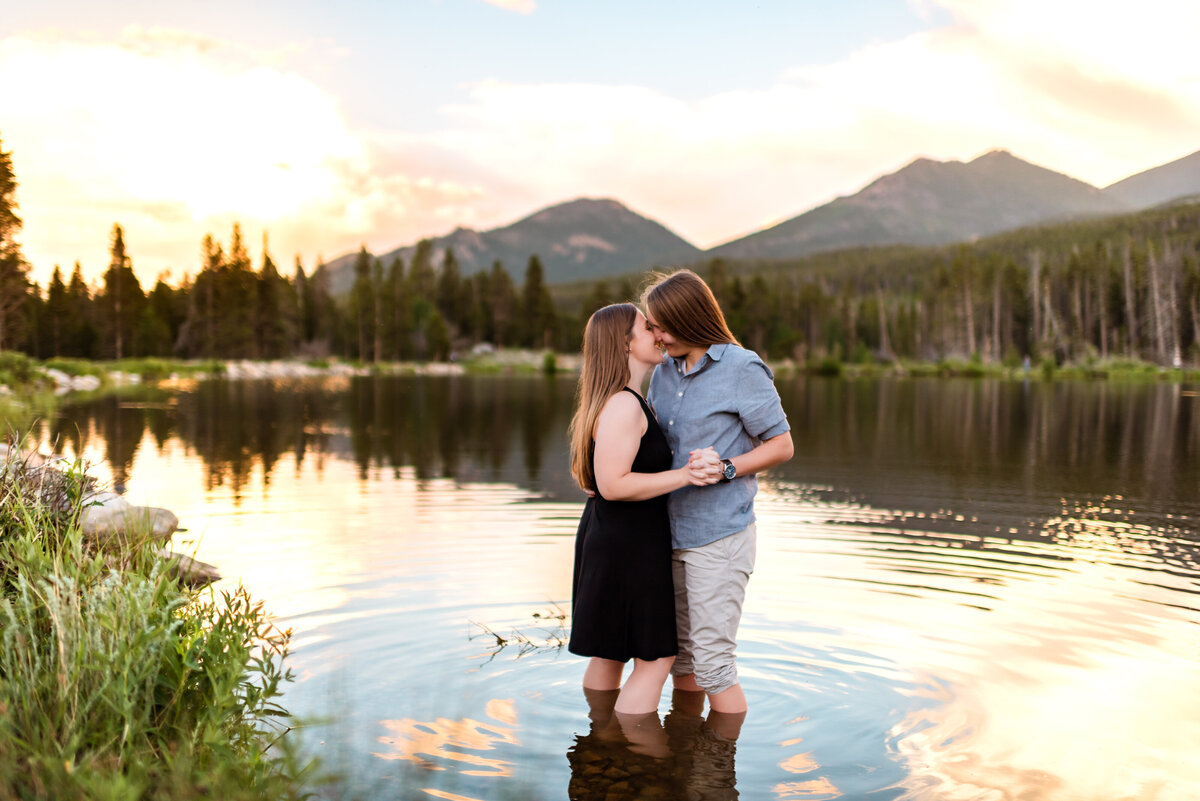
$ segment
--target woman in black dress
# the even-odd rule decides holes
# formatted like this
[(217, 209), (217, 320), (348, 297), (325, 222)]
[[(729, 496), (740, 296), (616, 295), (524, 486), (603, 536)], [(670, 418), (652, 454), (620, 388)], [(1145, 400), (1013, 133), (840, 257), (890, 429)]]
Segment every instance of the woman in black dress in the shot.
[[(568, 650), (591, 658), (583, 679), (585, 690), (621, 690), (614, 707), (618, 713), (643, 713), (656, 710), (661, 692), (677, 651), (669, 521), (665, 494), (689, 485), (703, 486), (719, 481), (719, 464), (712, 450), (697, 451), (685, 466), (671, 471), (672, 454), (660, 427), (639, 391), (647, 375), (662, 359), (644, 315), (629, 303), (606, 306), (593, 314), (586, 326), (577, 407), (570, 429), (572, 472), (580, 486), (591, 493), (578, 528), (575, 556), (572, 633)], [(620, 682), (624, 666), (632, 658), (635, 668), (623, 687)]]

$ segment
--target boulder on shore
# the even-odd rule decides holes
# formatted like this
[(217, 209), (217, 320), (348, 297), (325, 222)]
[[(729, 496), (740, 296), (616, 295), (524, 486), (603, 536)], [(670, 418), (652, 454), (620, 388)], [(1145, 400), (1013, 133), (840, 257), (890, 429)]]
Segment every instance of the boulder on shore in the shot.
[[(163, 508), (133, 505), (115, 492), (96, 489), (94, 483), (88, 478), (80, 516), (80, 525), (85, 539), (94, 545), (110, 551), (120, 549), (143, 538), (165, 545), (179, 528), (179, 519), (172, 511)], [(22, 485), (34, 501), (65, 512), (78, 502), (73, 491), (69, 491), (67, 477), (57, 468), (63, 457), (41, 455), (35, 451), (25, 452), (11, 443), (0, 443), (0, 468)], [(156, 551), (158, 557), (168, 562), (170, 570), (184, 583), (193, 588), (201, 587), (221, 579), (215, 566), (160, 548)]]

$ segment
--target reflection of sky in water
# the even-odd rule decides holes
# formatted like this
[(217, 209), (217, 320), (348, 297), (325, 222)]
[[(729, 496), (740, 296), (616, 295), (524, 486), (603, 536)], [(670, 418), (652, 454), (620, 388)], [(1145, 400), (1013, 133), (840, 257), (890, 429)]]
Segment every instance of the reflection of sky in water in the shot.
[[(896, 401), (897, 388), (784, 388), (798, 443), (796, 461), (763, 484), (758, 555), (740, 638), (741, 673), (753, 707), (736, 745), (737, 786), (742, 798), (809, 799), (840, 798), (1192, 798), (1200, 795), (1200, 639), (1196, 550), (1195, 420), (1172, 399), (1117, 388), (1107, 400), (1090, 389), (1036, 403), (1018, 385), (994, 391), (946, 388), (954, 402), (937, 409), (954, 433), (932, 435), (927, 448), (896, 427), (938, 383), (928, 381)], [(557, 459), (569, 403), (542, 401), (536, 436), (528, 419), (502, 431), (484, 425), (435, 457), (442, 468), (389, 463), (387, 452), (406, 454), (428, 431), (383, 450), (370, 440), (390, 402), (378, 402), (360, 419), (330, 398), (301, 428), (322, 433), (302, 453), (277, 448), (266, 471), (249, 431), (244, 447), (204, 444), (186, 418), (166, 433), (123, 423), (130, 500), (172, 508), (189, 530), (175, 540), (249, 588), (295, 630), (293, 712), (328, 721), (299, 733), (308, 747), (345, 775), (340, 789), (363, 797), (564, 798), (572, 775), (567, 753), (590, 726), (579, 682), (583, 662), (555, 648), (493, 650), (474, 620), (502, 635), (536, 631), (532, 613), (569, 605), (573, 532), (582, 503), (547, 467)], [(1093, 450), (1073, 439), (1080, 430), (1058, 403), (1095, 431), (1097, 421), (1128, 420), (1140, 433), (1159, 431), (1143, 443), (1110, 426)], [(84, 452), (104, 456), (113, 424), (94, 423)], [(485, 384), (470, 388), (468, 413), (488, 415)], [(235, 480), (214, 470), (213, 453), (243, 469)], [(1049, 421), (1012, 431), (1016, 420), (1039, 415)], [(484, 436), (509, 442), (503, 453), (481, 445)], [(449, 393), (434, 399), (461, 415)]]

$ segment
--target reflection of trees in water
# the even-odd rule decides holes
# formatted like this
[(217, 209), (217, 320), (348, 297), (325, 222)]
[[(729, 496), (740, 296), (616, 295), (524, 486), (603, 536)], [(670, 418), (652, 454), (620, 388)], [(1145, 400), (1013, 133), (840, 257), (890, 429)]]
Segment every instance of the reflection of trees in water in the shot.
[[(151, 401), (116, 396), (65, 407), (47, 428), (46, 435), (80, 452), (96, 438), (102, 442), (118, 486), (122, 486), (147, 431), (160, 449), (174, 437), (204, 461), (206, 489), (228, 486), (239, 496), (254, 469), (261, 469), (267, 484), (281, 457), (291, 453), (298, 468), (307, 459), (316, 459), (318, 470), (328, 456), (354, 461), (364, 481), (373, 469), (411, 469), (419, 479), (448, 478), (470, 481), (499, 481), (550, 487), (566, 484), (566, 428), (575, 382), (541, 377), (406, 377), (384, 376), (342, 380), (287, 382), (253, 381), (212, 381), (200, 383), (194, 391), (172, 395), (157, 392)], [(561, 463), (563, 476), (542, 476), (545, 463)]]
[[(931, 497), (949, 489), (964, 496), (1005, 486), (1013, 495), (1048, 494), (1066, 498), (1115, 494), (1173, 501), (1194, 497), (1200, 446), (1200, 397), (1177, 384), (939, 380), (835, 380), (796, 378), (777, 382), (793, 427), (797, 458), (776, 471), (776, 477), (806, 483), (839, 483), (855, 494), (890, 496), (898, 479), (929, 484)], [(160, 449), (174, 437), (205, 462), (207, 487), (229, 486), (239, 494), (253, 470), (261, 468), (267, 482), (282, 457), (291, 453), (297, 465), (314, 458), (318, 469), (330, 457), (354, 461), (364, 481), (373, 469), (411, 469), (418, 478), (513, 483), (567, 499), (579, 498), (567, 474), (567, 430), (575, 383), (570, 378), (386, 376), (301, 382), (203, 381), (194, 391), (172, 395), (147, 391), (67, 406), (45, 431), (79, 453), (95, 437), (103, 442), (118, 486), (122, 485), (147, 432)]]
[(1200, 451), (1200, 399), (1177, 384), (1127, 384), (1100, 382), (1017, 382), (926, 379), (857, 381), (800, 378), (778, 382), (796, 442), (796, 459), (778, 473), (794, 478), (821, 464), (855, 464), (865, 492), (873, 481), (888, 481), (894, 469), (916, 470), (952, 487), (1004, 481), (1018, 487), (1069, 496), (1114, 493), (1170, 498), (1194, 496), (1197, 455)]

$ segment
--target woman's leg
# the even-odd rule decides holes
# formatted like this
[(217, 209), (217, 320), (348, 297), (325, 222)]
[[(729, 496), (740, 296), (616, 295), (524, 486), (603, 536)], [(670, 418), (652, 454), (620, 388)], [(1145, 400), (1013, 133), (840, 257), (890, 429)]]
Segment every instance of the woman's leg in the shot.
[(621, 679), (624, 666), (623, 662), (605, 659), (593, 656), (589, 661), (583, 679), (583, 686), (585, 690), (618, 690), (621, 686)]
[(668, 738), (656, 710), (651, 712), (632, 714), (617, 711), (614, 716), (620, 725), (621, 731), (628, 742), (629, 751), (659, 759), (669, 757), (671, 753), (668, 744)]
[(674, 661), (674, 657), (667, 657), (654, 660), (635, 659), (634, 670), (622, 689), (615, 706), (615, 712), (626, 714), (639, 714), (657, 711), (664, 684)]

